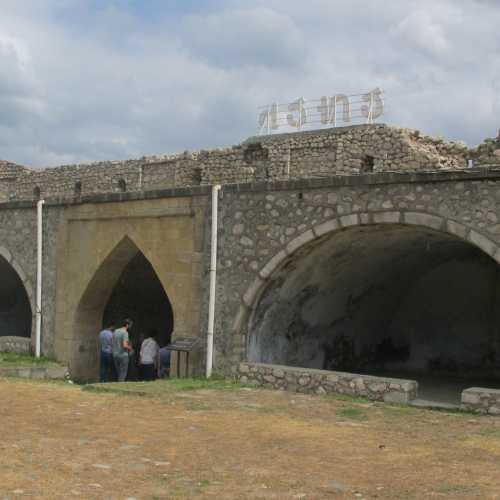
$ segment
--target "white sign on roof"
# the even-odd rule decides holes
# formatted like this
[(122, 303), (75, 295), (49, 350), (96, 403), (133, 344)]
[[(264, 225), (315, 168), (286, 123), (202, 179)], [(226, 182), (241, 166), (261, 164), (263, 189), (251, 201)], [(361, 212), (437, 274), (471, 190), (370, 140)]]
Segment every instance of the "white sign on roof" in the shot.
[(331, 96), (323, 96), (319, 99), (307, 100), (301, 98), (289, 103), (273, 103), (259, 108), (258, 134), (270, 134), (277, 130), (284, 131), (297, 131), (305, 128), (332, 127), (353, 123), (370, 123), (383, 114), (384, 108), (383, 93), (381, 89), (377, 88), (367, 93), (350, 95), (338, 94)]

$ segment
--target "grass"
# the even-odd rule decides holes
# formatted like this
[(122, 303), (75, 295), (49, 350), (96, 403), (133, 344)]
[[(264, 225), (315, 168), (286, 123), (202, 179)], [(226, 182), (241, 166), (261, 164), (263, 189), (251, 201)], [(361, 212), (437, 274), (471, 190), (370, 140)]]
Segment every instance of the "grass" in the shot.
[(346, 408), (341, 408), (337, 410), (336, 414), (337, 416), (345, 419), (360, 420), (365, 420), (367, 417), (365, 413), (362, 409), (354, 407), (344, 407)]
[(29, 354), (7, 353), (0, 353), (0, 368), (5, 367), (30, 366), (58, 366), (58, 363), (52, 359), (44, 356), (37, 358)]
[(360, 396), (354, 396), (346, 394), (336, 393), (332, 392), (322, 396), (324, 398), (354, 403), (367, 403), (374, 404), (375, 402), (366, 397)]
[(203, 378), (178, 378), (162, 380), (151, 382), (100, 383), (83, 385), (82, 389), (87, 391), (100, 392), (108, 392), (122, 394), (134, 394), (144, 396), (161, 396), (170, 393), (211, 389), (222, 390), (237, 390), (241, 388), (241, 385), (234, 381), (220, 378), (221, 377), (213, 377), (209, 379)]

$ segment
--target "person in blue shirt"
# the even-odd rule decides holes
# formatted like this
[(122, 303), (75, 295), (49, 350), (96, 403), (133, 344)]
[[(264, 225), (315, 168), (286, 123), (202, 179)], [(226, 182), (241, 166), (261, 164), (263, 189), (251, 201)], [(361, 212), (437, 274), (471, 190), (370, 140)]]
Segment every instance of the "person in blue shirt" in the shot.
[(112, 323), (103, 329), (99, 334), (100, 356), (100, 382), (109, 382), (113, 380), (114, 367), (112, 346), (113, 336), (113, 332), (115, 327)]

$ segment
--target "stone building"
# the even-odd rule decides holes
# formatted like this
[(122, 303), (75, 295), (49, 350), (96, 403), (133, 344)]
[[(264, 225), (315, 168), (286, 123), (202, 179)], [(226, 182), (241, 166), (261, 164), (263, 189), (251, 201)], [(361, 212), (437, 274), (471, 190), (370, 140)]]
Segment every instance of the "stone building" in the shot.
[[(22, 346), (21, 338), (33, 340), (36, 274), (36, 201), (44, 198), (43, 303), (42, 352), (68, 364), (76, 379), (94, 379), (97, 373), (96, 335), (104, 323), (126, 315), (136, 318), (135, 338), (152, 329), (160, 331), (162, 343), (184, 336), (201, 337), (203, 347), (206, 335), (210, 251), (211, 185), (220, 184), (215, 345), (215, 368), (255, 383), (312, 389), (315, 370), (381, 375), (452, 376), (495, 379), (500, 369), (499, 295), (500, 193), (500, 141), (490, 138), (473, 150), (463, 144), (421, 135), (418, 131), (376, 124), (256, 137), (231, 148), (35, 170), (1, 160), (0, 164), (0, 344)], [(308, 369), (308, 375), (274, 374), (254, 363), (290, 366)], [(201, 346), (191, 366), (193, 373), (203, 373), (205, 351)], [(361, 394), (372, 389), (350, 376), (345, 386)], [(327, 382), (313, 388), (329, 389)]]

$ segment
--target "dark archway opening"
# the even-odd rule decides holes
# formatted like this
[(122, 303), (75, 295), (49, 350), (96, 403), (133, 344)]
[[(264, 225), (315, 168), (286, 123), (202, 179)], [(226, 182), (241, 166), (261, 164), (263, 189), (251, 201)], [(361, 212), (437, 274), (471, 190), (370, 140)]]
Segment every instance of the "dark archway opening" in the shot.
[(477, 384), (500, 388), (500, 275), (497, 263), (473, 245), (450, 235), (425, 228), (399, 225), (380, 225), (352, 228), (335, 233), (298, 252), (275, 275), (261, 297), (249, 324), (248, 356), (250, 361), (418, 379), (420, 397), (457, 403), (461, 389)]
[(29, 299), (24, 286), (19, 276), (10, 264), (2, 256), (0, 259), (0, 336), (17, 336), (30, 338), (32, 327), (32, 313)]
[[(157, 339), (160, 346), (165, 346), (170, 342), (173, 328), (173, 311), (169, 300), (151, 264), (140, 251), (126, 266), (114, 288), (103, 313), (103, 326), (118, 322), (125, 318), (131, 318), (134, 322), (129, 335), (137, 357), (143, 339), (154, 332), (158, 335)], [(129, 371), (128, 379), (137, 379), (136, 367), (132, 361)]]

